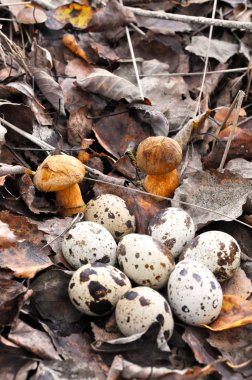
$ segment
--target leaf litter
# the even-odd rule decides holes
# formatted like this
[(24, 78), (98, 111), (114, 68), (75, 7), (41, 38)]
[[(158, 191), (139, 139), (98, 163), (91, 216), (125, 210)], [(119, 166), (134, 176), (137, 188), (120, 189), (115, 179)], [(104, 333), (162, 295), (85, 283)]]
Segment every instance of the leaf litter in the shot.
[[(6, 378), (39, 379), (129, 379), (181, 379), (216, 378), (241, 380), (252, 376), (251, 350), (252, 292), (251, 218), (252, 214), (251, 151), (251, 76), (249, 64), (252, 48), (250, 31), (215, 29), (208, 50), (208, 29), (191, 24), (139, 16), (115, 0), (91, 4), (87, 1), (66, 3), (37, 1), (32, 6), (18, 5), (13, 1), (1, 1), (5, 5), (1, 33), (0, 60), (1, 126), (3, 133), (1, 140), (0, 232), (1, 330), (0, 342), (1, 372)], [(72, 270), (62, 254), (61, 243), (64, 233), (80, 218), (63, 217), (58, 213), (54, 194), (39, 192), (34, 186), (31, 176), (47, 155), (61, 153), (79, 157), (86, 167), (85, 181), (79, 185), (85, 202), (100, 194), (109, 193), (122, 197), (136, 218), (137, 233), (147, 234), (150, 220), (160, 211), (171, 205), (186, 209), (197, 224), (197, 234), (217, 229), (228, 233), (238, 239), (242, 252), (242, 262), (232, 278), (222, 284), (224, 299), (221, 314), (213, 324), (204, 327), (189, 327), (176, 319), (174, 334), (168, 344), (162, 337), (159, 323), (154, 323), (142, 334), (125, 338), (118, 330), (114, 314), (96, 318), (83, 315), (70, 302), (67, 289)], [(154, 197), (143, 190), (144, 173), (139, 172), (135, 160), (137, 146), (144, 138), (155, 135), (170, 136), (183, 147), (183, 161), (179, 168), (180, 184), (172, 199)], [(196, 14), (211, 17), (212, 5), (209, 0), (143, 3), (144, 8), (192, 16)], [(248, 21), (251, 14), (251, 6), (241, 8), (241, 2), (227, 0), (220, 3), (226, 19)], [(232, 111), (225, 123), (231, 104), (239, 90), (245, 91), (246, 96), (241, 109)], [(203, 58), (208, 56), (209, 61), (203, 90), (200, 113), (195, 114), (204, 68)], [(225, 171), (218, 170), (227, 143), (235, 126), (234, 133), (226, 159)], [(136, 63), (144, 99), (138, 86), (131, 61)], [(125, 33), (125, 25), (130, 29), (133, 57)], [(124, 0), (125, 5), (140, 7), (139, 2)], [(18, 127), (19, 131), (10, 130), (10, 124)], [(238, 126), (234, 125), (238, 111)]]

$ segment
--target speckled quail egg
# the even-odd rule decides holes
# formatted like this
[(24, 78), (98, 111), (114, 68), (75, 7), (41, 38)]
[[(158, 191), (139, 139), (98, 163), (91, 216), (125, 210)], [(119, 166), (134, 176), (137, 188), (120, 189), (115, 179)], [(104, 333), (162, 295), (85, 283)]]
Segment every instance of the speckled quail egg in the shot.
[(83, 265), (88, 263), (99, 262), (114, 265), (116, 260), (116, 253), (117, 245), (113, 237), (107, 229), (97, 223), (84, 221), (75, 224), (64, 236), (62, 243), (62, 252), (65, 259), (73, 268), (77, 269)]
[(131, 288), (131, 284), (127, 276), (118, 269), (112, 266), (99, 263), (92, 264), (87, 264), (79, 268), (73, 275), (70, 281), (68, 290), (70, 299), (73, 304), (77, 309), (85, 314), (95, 316), (101, 316), (110, 313), (114, 308), (119, 299), (125, 292)]
[(169, 305), (166, 299), (156, 291), (148, 287), (140, 287), (142, 286), (133, 288), (125, 293), (119, 300), (116, 306), (115, 314), (118, 327), (123, 335), (127, 336), (146, 331), (152, 323), (159, 322), (162, 327), (164, 335), (168, 341), (171, 337), (173, 332), (174, 324), (172, 313)]
[(109, 194), (103, 194), (89, 201), (86, 208), (84, 219), (88, 221), (96, 222), (104, 226), (113, 236), (118, 241), (122, 236), (126, 235), (135, 231), (136, 227), (135, 217), (128, 208), (125, 201), (121, 198), (115, 195)]
[(117, 251), (118, 263), (125, 274), (138, 285), (142, 285), (149, 286), (156, 289), (159, 289), (166, 285), (171, 271), (175, 265), (173, 257), (169, 249), (159, 241), (151, 236), (138, 234), (129, 234), (122, 238), (118, 245)]
[(155, 216), (151, 221), (148, 228), (148, 233), (155, 238), (159, 240), (163, 243), (170, 249), (172, 253), (175, 258), (181, 253), (182, 249), (186, 244), (189, 241), (195, 236), (195, 226), (193, 221), (189, 214), (183, 210), (175, 207), (171, 207), (158, 212)]
[(204, 233), (203, 233), (193, 239), (187, 244), (182, 253), (181, 259), (186, 259), (199, 261), (203, 264), (210, 270), (211, 270), (218, 280), (219, 282), (231, 278), (235, 271), (240, 265), (240, 247), (236, 240), (230, 235), (221, 231), (209, 231)]
[(172, 310), (180, 320), (190, 325), (199, 325), (212, 323), (218, 316), (221, 310), (223, 296), (220, 284), (210, 270), (205, 266), (197, 261), (189, 260), (183, 260), (176, 265), (174, 270), (171, 272), (168, 283), (168, 301)]

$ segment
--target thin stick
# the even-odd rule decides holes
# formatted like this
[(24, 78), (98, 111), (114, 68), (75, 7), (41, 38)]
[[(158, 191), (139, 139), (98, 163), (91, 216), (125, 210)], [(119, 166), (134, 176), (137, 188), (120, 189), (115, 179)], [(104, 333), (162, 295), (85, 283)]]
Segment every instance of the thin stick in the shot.
[(143, 36), (146, 36), (146, 33), (144, 32), (138, 27), (134, 24), (132, 23), (129, 24), (132, 29), (133, 29), (138, 33)]
[(241, 91), (238, 92), (237, 103), (235, 111), (234, 119), (231, 131), (229, 135), (228, 139), (223, 155), (220, 165), (218, 170), (222, 170), (224, 166), (230, 147), (238, 122), (239, 114), (242, 104), (244, 96), (245, 96), (245, 92)]
[[(206, 54), (205, 59), (204, 71), (202, 79), (201, 86), (194, 114), (194, 118), (197, 116), (200, 110), (200, 108), (201, 100), (204, 89), (205, 81), (206, 77), (206, 73), (208, 65), (209, 60), (209, 56), (211, 45), (212, 36), (213, 30), (213, 25), (210, 26), (210, 27), (208, 39), (208, 43), (207, 50)], [(213, 20), (215, 17), (217, 5), (217, 1), (219, 0), (214, 0), (214, 1), (211, 19), (212, 18)]]
[[(178, 72), (172, 73), (166, 73), (148, 74), (139, 74), (139, 77), (167, 77), (186, 76), (200, 76), (204, 74), (204, 70), (199, 72), (195, 72), (189, 73), (182, 72), (176, 73)], [(228, 69), (224, 70), (208, 71), (207, 70), (205, 74), (208, 75), (223, 73), (242, 72), (248, 71), (248, 67), (243, 67), (241, 68)], [(126, 60), (120, 60), (117, 62), (125, 62)], [(133, 74), (130, 74), (126, 76), (129, 77), (133, 76)], [(133, 60), (127, 60), (131, 62)]]
[(212, 25), (217, 27), (221, 27), (231, 29), (242, 29), (248, 31), (252, 31), (252, 22), (243, 22), (226, 20), (206, 18), (204, 17), (198, 17), (185, 15), (181, 15), (169, 13), (166, 13), (162, 11), (151, 11), (140, 9), (141, 8), (125, 7), (136, 15), (147, 17), (169, 20), (180, 21), (186, 23), (194, 23), (211, 26)]
[[(235, 218), (233, 218), (225, 214), (219, 212), (215, 210), (212, 210), (208, 208), (184, 201), (172, 199), (172, 198), (161, 196), (151, 193), (146, 192), (142, 190), (137, 189), (123, 186), (124, 185), (114, 185), (114, 186), (128, 190), (133, 192), (160, 198), (160, 199), (165, 200), (171, 201), (177, 203), (178, 203), (192, 207), (193, 207), (219, 215), (228, 219), (232, 221), (234, 221), (252, 229), (252, 226)], [(87, 178), (87, 180), (105, 184), (108, 184), (108, 182), (103, 180)]]
[(29, 2), (22, 2), (10, 3), (0, 4), (0, 7), (14, 6), (19, 5), (26, 5), (31, 4), (31, 1), (27, 1)]
[[(123, 183), (127, 182), (123, 179), (119, 178), (112, 178), (100, 172), (99, 170), (90, 168), (86, 165), (84, 165), (88, 172), (92, 174), (97, 178), (85, 178), (88, 180), (102, 183), (107, 184), (127, 190), (135, 192), (160, 198), (160, 199), (167, 200), (180, 203), (189, 206), (204, 210), (210, 212), (211, 212), (241, 224), (252, 229), (252, 226), (246, 223), (234, 218), (228, 216), (221, 213), (217, 211), (206, 208), (202, 206), (199, 206), (195, 204), (183, 201), (175, 200), (171, 198), (161, 196), (151, 193), (146, 192), (141, 190), (128, 187), (126, 187)], [(55, 149), (53, 146), (42, 141), (26, 132), (23, 131), (17, 127), (1, 118), (0, 117), (0, 121), (4, 124), (22, 135), (39, 146), (44, 148)], [(98, 178), (105, 178), (103, 179), (98, 179)]]

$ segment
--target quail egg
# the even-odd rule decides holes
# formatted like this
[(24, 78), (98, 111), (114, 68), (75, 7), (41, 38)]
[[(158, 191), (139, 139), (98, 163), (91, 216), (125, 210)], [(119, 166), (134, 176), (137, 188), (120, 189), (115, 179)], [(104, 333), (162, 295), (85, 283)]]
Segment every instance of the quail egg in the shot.
[(141, 286), (133, 288), (125, 293), (119, 300), (116, 306), (115, 314), (118, 327), (123, 335), (127, 336), (146, 331), (152, 323), (159, 322), (163, 331), (164, 335), (168, 341), (171, 337), (173, 332), (174, 324), (172, 313), (169, 304), (163, 296), (156, 291), (148, 287), (143, 287)]
[(138, 234), (129, 234), (122, 238), (118, 245), (117, 252), (118, 262), (120, 267), (127, 276), (137, 284), (151, 287), (157, 289), (159, 289), (166, 285), (171, 271), (175, 265), (173, 257), (169, 249), (159, 241), (151, 236)]
[(231, 278), (235, 271), (240, 265), (240, 248), (238, 242), (230, 235), (221, 231), (209, 231), (204, 233), (203, 233), (193, 239), (187, 244), (182, 253), (181, 259), (186, 259), (199, 261), (207, 267), (216, 277), (219, 282)]
[(172, 310), (180, 320), (190, 325), (199, 325), (212, 323), (218, 316), (221, 310), (223, 296), (220, 284), (210, 270), (205, 266), (197, 261), (187, 260), (183, 260), (176, 265), (174, 270), (171, 272), (168, 283), (168, 301)]
[(183, 210), (175, 207), (171, 207), (158, 212), (155, 216), (151, 221), (148, 228), (148, 233), (155, 238), (159, 240), (169, 248), (175, 258), (181, 253), (182, 249), (186, 244), (189, 241), (195, 236), (195, 226), (193, 221), (189, 214)]
[(131, 288), (131, 284), (126, 275), (116, 268), (112, 266), (99, 263), (92, 264), (87, 264), (79, 268), (73, 275), (70, 281), (68, 290), (70, 299), (73, 304), (77, 309), (85, 314), (95, 316), (101, 316), (110, 313), (114, 308), (118, 300), (125, 292)]
[(97, 223), (84, 221), (75, 224), (64, 236), (62, 244), (62, 252), (65, 259), (73, 268), (77, 269), (83, 265), (88, 263), (99, 262), (114, 265), (116, 260), (116, 253), (117, 245), (113, 237), (107, 229)]
[(131, 212), (128, 208), (125, 201), (121, 198), (115, 195), (109, 194), (102, 194), (96, 198), (89, 201), (86, 207), (85, 216), (84, 215), (85, 220), (90, 221), (96, 222), (104, 226), (113, 236), (117, 241), (123, 236), (130, 233), (134, 232), (136, 228), (135, 216)]

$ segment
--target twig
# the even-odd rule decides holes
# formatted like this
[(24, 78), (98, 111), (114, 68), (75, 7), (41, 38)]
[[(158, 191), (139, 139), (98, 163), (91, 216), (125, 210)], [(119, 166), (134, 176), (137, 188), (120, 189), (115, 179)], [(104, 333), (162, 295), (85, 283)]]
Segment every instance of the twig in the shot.
[(29, 2), (22, 2), (10, 3), (0, 4), (0, 7), (14, 6), (19, 5), (27, 5), (31, 4), (31, 1), (27, 1)]
[(243, 22), (226, 20), (214, 19), (203, 17), (198, 17), (185, 15), (181, 15), (169, 13), (166, 13), (162, 11), (151, 11), (140, 9), (141, 8), (125, 7), (136, 15), (147, 17), (162, 19), (167, 20), (180, 21), (186, 23), (194, 23), (211, 26), (212, 25), (217, 27), (221, 27), (231, 29), (242, 29), (248, 31), (252, 31), (252, 22)]
[[(200, 76), (204, 74), (204, 71), (199, 71), (201, 72), (193, 72), (189, 73), (183, 72), (176, 73), (178, 72), (170, 73), (166, 73), (148, 74), (139, 74), (140, 77), (168, 77), (187, 76)], [(212, 71), (206, 71), (205, 75), (209, 75), (223, 73), (242, 72), (248, 71), (248, 67), (240, 67), (242, 68), (227, 69)], [(118, 60), (119, 64), (120, 62), (124, 63), (125, 61), (132, 62), (132, 60)], [(133, 74), (130, 74), (126, 76), (129, 77), (134, 76)], [(137, 59), (135, 60), (139, 60), (140, 61), (141, 60)]]
[(223, 155), (219, 168), (219, 170), (222, 170), (224, 166), (233, 137), (238, 123), (239, 114), (245, 93), (243, 91), (239, 91), (238, 94), (237, 98), (237, 102), (235, 110), (234, 119), (231, 131), (229, 135), (228, 139)]
[[(195, 204), (166, 197), (160, 196), (137, 189), (129, 187), (125, 187), (125, 179), (111, 177), (102, 173), (98, 170), (91, 168), (86, 165), (84, 165), (88, 172), (98, 178), (85, 178), (88, 180), (101, 183), (108, 184), (125, 189), (134, 192), (146, 195), (157, 197), (161, 199), (166, 200), (177, 202), (186, 205), (200, 209), (211, 212), (236, 222), (245, 226), (252, 229), (252, 226), (246, 223), (234, 218), (228, 216), (221, 213), (217, 211), (206, 208), (202, 206), (199, 206)], [(54, 149), (54, 147), (31, 135), (27, 132), (22, 131), (21, 129), (8, 122), (1, 118), (0, 117), (0, 121), (4, 124), (22, 135), (39, 146), (45, 148)]]
[(131, 23), (128, 25), (138, 33), (143, 36), (146, 36), (146, 33), (144, 32), (138, 27), (134, 24), (132, 23)]
[[(208, 39), (208, 44), (205, 58), (205, 62), (203, 75), (201, 85), (199, 94), (194, 114), (194, 118), (197, 116), (200, 110), (201, 99), (204, 89), (205, 81), (206, 77), (206, 73), (208, 65), (209, 60), (209, 56), (211, 45), (212, 36), (213, 30), (213, 25), (210, 26), (210, 27)], [(214, 19), (215, 17), (217, 5), (217, 1), (219, 0), (214, 0), (213, 8), (212, 13), (211, 19)]]

